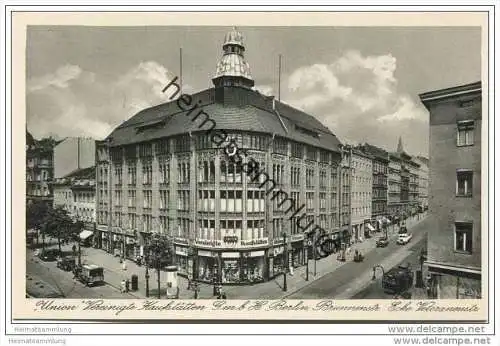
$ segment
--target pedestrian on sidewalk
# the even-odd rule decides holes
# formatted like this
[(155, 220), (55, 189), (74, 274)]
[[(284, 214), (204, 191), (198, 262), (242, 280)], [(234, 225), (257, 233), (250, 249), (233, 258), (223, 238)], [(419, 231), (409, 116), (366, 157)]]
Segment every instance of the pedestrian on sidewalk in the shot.
[(123, 259), (122, 266), (122, 270), (125, 271), (127, 270), (127, 266), (126, 259)]

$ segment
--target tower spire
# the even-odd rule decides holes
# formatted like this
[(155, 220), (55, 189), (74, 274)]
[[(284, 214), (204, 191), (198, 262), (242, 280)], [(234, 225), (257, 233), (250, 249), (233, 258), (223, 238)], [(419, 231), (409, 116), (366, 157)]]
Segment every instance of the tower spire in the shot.
[(249, 64), (245, 61), (244, 57), (245, 47), (243, 43), (243, 35), (234, 26), (233, 29), (225, 35), (223, 47), (223, 55), (217, 65), (216, 73), (212, 81), (215, 87), (226, 86), (241, 86), (249, 88), (254, 87), (254, 82), (251, 76)]
[(402, 138), (400, 135), (399, 137), (397, 149), (397, 152), (400, 153), (404, 152), (403, 144), (402, 139)]

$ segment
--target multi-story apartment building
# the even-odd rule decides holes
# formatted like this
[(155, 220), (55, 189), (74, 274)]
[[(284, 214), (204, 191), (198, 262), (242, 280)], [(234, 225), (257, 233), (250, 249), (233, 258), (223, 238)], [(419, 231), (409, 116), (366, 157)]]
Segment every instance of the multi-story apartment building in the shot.
[(95, 140), (91, 138), (72, 137), (68, 137), (59, 142), (54, 148), (54, 178), (56, 179), (64, 177), (73, 172), (80, 169), (83, 169), (95, 166)]
[(409, 215), (414, 215), (418, 212), (419, 200), (419, 175), (420, 165), (416, 162), (413, 156), (407, 163), (409, 174), (409, 200), (407, 210)]
[(372, 208), (372, 189), (373, 179), (372, 156), (357, 149), (352, 150), (351, 166), (352, 170), (351, 191), (351, 215), (352, 233), (353, 241), (356, 242), (363, 241), (365, 237), (369, 237), (374, 228), (371, 224)]
[[(304, 264), (305, 248), (304, 229), (311, 230), (316, 225), (328, 231), (334, 239), (340, 238), (338, 177), (341, 154), (337, 137), (313, 117), (252, 89), (254, 83), (244, 56), (245, 47), (240, 33), (234, 30), (226, 35), (223, 47), (223, 55), (213, 79), (214, 87), (191, 95), (182, 95), (175, 101), (143, 110), (116, 128), (105, 141), (97, 143), (97, 228), (107, 251), (122, 248), (127, 256), (142, 255), (152, 233), (157, 233), (171, 240), (176, 264), (180, 273), (202, 282), (249, 283), (268, 280), (282, 273), (286, 263), (285, 253), (289, 254), (288, 265)], [(246, 151), (239, 164), (229, 160), (227, 147), (231, 145)], [(165, 88), (180, 95), (181, 89), (174, 78)], [(259, 173), (252, 174), (248, 169), (250, 164), (259, 168)]]
[(418, 196), (419, 206), (425, 211), (428, 207), (428, 195), (429, 173), (429, 169), (428, 167), (429, 161), (426, 157), (418, 156), (413, 159), (419, 164), (418, 177), (418, 189), (419, 191)]
[(389, 157), (389, 153), (383, 149), (366, 143), (359, 147), (360, 150), (371, 155), (372, 157), (372, 172), (373, 176), (372, 181), (372, 213), (371, 217), (372, 223), (378, 230), (382, 228), (382, 224), (386, 220), (386, 216), (389, 214), (388, 209), (388, 179)]
[(352, 242), (351, 205), (351, 184), (353, 175), (352, 160), (352, 146), (348, 145), (342, 145), (342, 156), (340, 168), (340, 173), (341, 177), (340, 182), (340, 226), (342, 230), (342, 237), (345, 242)]
[(389, 157), (388, 172), (388, 212), (390, 216), (394, 216), (398, 215), (402, 212), (403, 206), (401, 200), (401, 189), (402, 179), (401, 174), (402, 168), (400, 156), (396, 153), (390, 153)]
[(50, 183), (52, 181), (54, 173), (53, 158), (53, 151), (54, 147), (57, 143), (57, 141), (51, 138), (45, 138), (41, 140), (35, 140), (31, 134), (26, 130), (26, 203), (28, 204), (36, 200), (45, 202), (52, 205), (53, 199), (52, 189)]
[(475, 83), (420, 94), (421, 101), (429, 111), (430, 115), (429, 200), (429, 211), (431, 223), (428, 235), (428, 259), (426, 265), (431, 276), (432, 297), (444, 299), (449, 298), (481, 298), (481, 156), (482, 90), (480, 81)]
[(54, 207), (61, 207), (67, 211), (74, 221), (83, 221), (84, 228), (80, 234), (80, 238), (89, 244), (93, 244), (97, 248), (101, 240), (94, 236), (96, 216), (95, 209), (96, 202), (95, 195), (95, 167), (89, 167), (77, 170), (61, 178), (55, 179), (52, 185), (54, 194)]

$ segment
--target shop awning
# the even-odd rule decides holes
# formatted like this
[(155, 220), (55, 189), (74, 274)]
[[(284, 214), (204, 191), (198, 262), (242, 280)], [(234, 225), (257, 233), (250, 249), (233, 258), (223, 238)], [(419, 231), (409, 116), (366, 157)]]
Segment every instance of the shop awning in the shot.
[(375, 228), (369, 223), (366, 224), (369, 229), (369, 230), (374, 231), (375, 231)]
[(79, 236), (81, 240), (85, 240), (94, 234), (92, 233), (94, 232), (87, 230), (83, 230), (79, 235)]

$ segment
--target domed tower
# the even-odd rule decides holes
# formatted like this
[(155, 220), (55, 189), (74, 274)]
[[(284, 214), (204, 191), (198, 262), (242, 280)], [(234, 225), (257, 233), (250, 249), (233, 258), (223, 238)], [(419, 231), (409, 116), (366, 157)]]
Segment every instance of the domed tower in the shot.
[(231, 31), (226, 34), (223, 46), (223, 55), (220, 61), (218, 62), (215, 76), (212, 80), (215, 87), (228, 86), (242, 86), (248, 88), (252, 88), (254, 85), (254, 81), (251, 76), (249, 64), (245, 61), (244, 56), (245, 48), (243, 44), (243, 36), (234, 26)]

